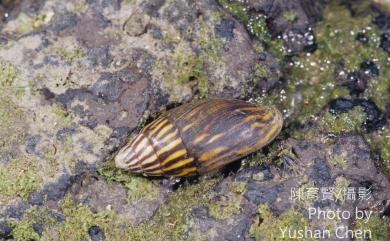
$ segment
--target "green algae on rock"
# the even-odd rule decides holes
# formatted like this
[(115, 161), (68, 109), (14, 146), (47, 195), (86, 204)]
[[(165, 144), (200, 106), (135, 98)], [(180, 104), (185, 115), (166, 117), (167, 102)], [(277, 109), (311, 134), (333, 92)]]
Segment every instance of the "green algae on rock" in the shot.
[[(337, 1), (333, 1), (326, 6), (324, 13), (324, 20), (316, 25), (313, 29), (316, 37), (317, 49), (312, 53), (301, 53), (291, 58), (284, 66), (284, 72), (289, 74), (284, 85), (262, 96), (261, 100), (276, 105), (280, 109), (289, 117), (287, 121), (292, 120), (304, 123), (311, 119), (323, 109), (328, 103), (332, 99), (349, 95), (348, 90), (342, 83), (349, 73), (359, 69), (361, 64), (368, 60), (375, 60), (375, 64), (379, 66), (381, 74), (378, 76), (371, 76), (369, 81), (367, 90), (363, 93), (364, 97), (373, 99), (383, 111), (389, 101), (388, 95), (385, 94), (389, 87), (389, 81), (386, 80), (387, 73), (390, 69), (388, 62), (388, 56), (378, 45), (380, 32), (377, 26), (374, 25), (370, 16), (364, 15), (359, 15), (353, 16), (348, 8)], [(358, 32), (364, 32), (370, 40), (368, 44), (362, 44), (355, 39)]]
[(226, 219), (235, 214), (239, 214), (241, 212), (240, 201), (241, 200), (235, 201), (237, 200), (228, 200), (224, 201), (218, 201), (210, 203), (210, 215), (215, 218), (223, 220)]
[(379, 152), (384, 169), (384, 170), (389, 178), (390, 178), (390, 124), (388, 124), (383, 128), (373, 133), (367, 134), (365, 135), (366, 139), (370, 145), (373, 149)]
[[(288, 234), (283, 236), (280, 229), (300, 230), (304, 230), (305, 226), (307, 228), (313, 227), (312, 226), (308, 218), (305, 217), (300, 211), (293, 209), (289, 209), (277, 217), (273, 216), (266, 204), (261, 204), (258, 209), (258, 214), (255, 218), (250, 228), (250, 233), (257, 241), (266, 240), (284, 241), (291, 240)], [(316, 240), (309, 237), (303, 240)]]
[[(374, 216), (373, 216), (369, 219), (364, 219), (356, 220), (354, 223), (354, 229), (357, 230), (369, 230), (371, 235), (370, 239), (372, 240), (379, 241), (387, 241), (390, 236), (390, 218), (385, 216), (381, 217), (381, 216), (376, 215)], [(364, 239), (366, 238), (359, 237), (355, 240), (360, 241), (366, 240)]]
[(345, 199), (345, 194), (344, 196), (345, 189), (346, 191), (350, 184), (350, 183), (345, 177), (341, 176), (337, 177), (334, 183), (333, 191), (335, 199), (336, 200), (342, 205), (344, 205), (346, 200)]
[(18, 72), (16, 68), (11, 64), (5, 61), (1, 60), (0, 61), (0, 90), (1, 90), (6, 87), (8, 87), (12, 85), (13, 81), (16, 77)]
[(27, 199), (28, 195), (33, 191), (37, 189), (41, 185), (42, 179), (39, 174), (40, 166), (34, 158), (28, 157), (19, 158), (15, 159), (4, 165), (0, 164), (0, 204), (4, 205), (8, 199), (13, 198), (16, 196), (22, 197), (23, 199)]
[(101, 174), (110, 182), (118, 182), (124, 185), (128, 191), (128, 201), (131, 202), (138, 201), (136, 200), (147, 198), (155, 198), (158, 194), (158, 187), (154, 183), (147, 179), (143, 177), (136, 176), (121, 169), (115, 168), (112, 162), (107, 164), (101, 167), (98, 171)]
[(24, 120), (26, 116), (25, 110), (21, 108), (8, 98), (0, 97), (0, 122), (2, 123), (0, 126), (0, 135), (8, 138), (1, 138), (0, 145), (0, 155), (1, 163), (7, 162), (11, 159), (15, 158), (20, 154), (20, 150), (14, 147), (18, 145), (22, 144), (26, 136), (26, 132), (27, 126)]
[(348, 112), (340, 114), (331, 114), (329, 111), (325, 112), (320, 124), (320, 128), (326, 132), (335, 134), (339, 134), (343, 132), (352, 132), (361, 130), (362, 124), (364, 123), (366, 116), (364, 112), (361, 107), (355, 107)]

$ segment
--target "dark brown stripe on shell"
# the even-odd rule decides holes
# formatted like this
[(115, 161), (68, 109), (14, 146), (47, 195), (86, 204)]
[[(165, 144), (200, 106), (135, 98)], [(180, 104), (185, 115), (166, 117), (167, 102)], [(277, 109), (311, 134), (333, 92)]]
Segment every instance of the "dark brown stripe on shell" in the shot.
[(165, 171), (164, 172), (165, 175), (173, 175), (178, 174), (182, 171), (188, 168), (195, 167), (196, 167), (194, 161), (193, 161), (189, 163), (188, 163), (177, 168), (171, 170)]

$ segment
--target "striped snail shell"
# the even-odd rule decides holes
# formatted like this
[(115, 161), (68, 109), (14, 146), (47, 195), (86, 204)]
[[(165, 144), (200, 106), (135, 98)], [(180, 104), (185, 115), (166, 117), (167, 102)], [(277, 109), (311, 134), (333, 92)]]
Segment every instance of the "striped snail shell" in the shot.
[(219, 168), (251, 153), (270, 143), (279, 133), (283, 124), (282, 115), (277, 109), (271, 106), (255, 104), (233, 99), (210, 99), (182, 105), (167, 112), (143, 128), (138, 135), (120, 150), (115, 158), (116, 166), (137, 173), (142, 173), (152, 176), (188, 176), (202, 174)]

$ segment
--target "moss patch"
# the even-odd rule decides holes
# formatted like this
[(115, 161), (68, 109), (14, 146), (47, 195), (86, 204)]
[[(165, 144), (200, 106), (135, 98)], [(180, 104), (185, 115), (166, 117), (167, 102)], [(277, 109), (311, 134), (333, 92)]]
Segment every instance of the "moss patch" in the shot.
[(65, 241), (66, 240), (90, 240), (88, 229), (92, 226), (97, 226), (101, 228), (107, 240), (128, 240), (128, 229), (122, 228), (121, 227), (123, 220), (112, 211), (104, 211), (97, 213), (93, 213), (88, 207), (74, 203), (68, 196), (62, 202), (60, 206), (60, 210), (64, 216), (65, 220), (62, 222), (58, 222), (55, 224), (48, 224), (47, 228), (44, 231), (43, 236), (40, 240), (44, 241), (55, 240)]
[(298, 203), (302, 208), (306, 208), (312, 206), (319, 194), (319, 189), (318, 189), (313, 181), (308, 182), (307, 180), (307, 176), (305, 176), (303, 181), (305, 182), (295, 190), (296, 199)]
[(54, 14), (55, 13), (49, 12), (47, 13), (42, 13), (36, 16), (31, 17), (24, 13), (20, 13), (15, 21), (17, 22), (17, 26), (15, 30), (16, 32), (20, 34), (24, 34), (32, 31), (41, 27), (49, 22)]
[[(279, 241), (290, 240), (288, 235), (283, 236), (281, 229), (302, 230), (306, 227), (310, 230), (311, 225), (309, 220), (300, 212), (291, 208), (277, 217), (273, 216), (269, 209), (268, 205), (263, 204), (258, 207), (258, 214), (250, 228), (250, 233), (257, 241), (264, 240), (270, 240)], [(315, 240), (307, 238), (301, 240)]]
[(5, 61), (1, 60), (0, 61), (0, 90), (6, 87), (7, 87), (11, 86), (14, 80), (17, 76), (18, 71), (17, 70), (13, 65)]
[(210, 203), (210, 215), (215, 218), (218, 219), (223, 220), (228, 218), (232, 216), (232, 215), (239, 214), (241, 211), (241, 207), (240, 205), (241, 201), (240, 199), (238, 200), (221, 200)]
[(388, 177), (390, 178), (390, 124), (389, 124), (384, 128), (374, 133), (365, 135), (366, 139), (371, 147), (375, 150), (379, 152), (383, 164), (384, 170)]
[(25, 220), (17, 224), (13, 230), (12, 234), (15, 239), (19, 241), (24, 241), (39, 240), (40, 238), (38, 234), (34, 231), (32, 226), (33, 224), (33, 220)]
[(207, 96), (208, 90), (208, 79), (205, 67), (205, 58), (202, 56), (194, 52), (191, 47), (184, 45), (177, 46), (174, 53), (169, 57), (158, 60), (154, 68), (155, 75), (159, 76), (160, 75), (162, 79), (161, 83), (164, 90), (169, 92), (170, 97), (175, 101), (182, 96), (190, 93), (194, 87), (199, 91), (199, 96), (203, 97)]
[(12, 234), (15, 239), (19, 241), (39, 240), (43, 241), (48, 240), (40, 237), (38, 233), (34, 231), (33, 225), (42, 225), (43, 228), (53, 225), (57, 221), (48, 214), (48, 210), (46, 208), (38, 207), (34, 207), (27, 210), (23, 217), (21, 221), (17, 222), (12, 222), (13, 230)]
[(335, 154), (330, 156), (329, 155), (328, 162), (331, 166), (338, 168), (345, 169), (348, 167), (347, 157), (348, 153), (347, 152), (343, 152), (339, 154)]
[[(385, 241), (390, 240), (390, 218), (388, 217), (380, 217), (376, 215), (371, 217), (368, 221), (365, 219), (361, 219), (356, 221), (354, 225), (354, 230), (370, 230), (371, 232), (371, 236), (370, 240), (381, 241)], [(355, 240), (360, 241), (366, 240), (368, 239), (358, 238)]]
[(11, 161), (5, 165), (0, 165), (0, 204), (12, 197), (18, 196), (26, 199), (30, 193), (39, 187), (43, 179), (38, 175), (39, 166), (36, 160), (27, 157), (24, 159), (15, 159)]
[(264, 65), (257, 63), (254, 67), (252, 73), (252, 79), (255, 80), (260, 79), (267, 78), (269, 75), (268, 71)]
[(55, 54), (59, 56), (64, 60), (70, 63), (74, 62), (76, 60), (83, 57), (85, 54), (82, 48), (80, 47), (71, 47), (73, 46), (65, 48), (63, 47), (59, 47), (55, 48), (52, 50)]
[(297, 18), (297, 14), (295, 12), (291, 11), (286, 11), (284, 12), (283, 13), (283, 18), (290, 23), (293, 23)]
[(270, 34), (268, 28), (266, 21), (266, 16), (259, 14), (255, 14), (251, 12), (247, 6), (240, 2), (234, 2), (227, 0), (219, 0), (218, 2), (227, 10), (241, 22), (247, 28), (249, 32), (255, 36), (262, 42), (266, 45), (266, 49), (274, 55), (280, 63), (284, 60), (285, 53), (282, 40), (277, 39), (272, 39)]
[(0, 158), (4, 161), (18, 157), (17, 156), (20, 151), (14, 146), (17, 146), (23, 142), (25, 138), (26, 123), (24, 123), (25, 117), (26, 119), (25, 111), (17, 106), (14, 102), (6, 98), (0, 97), (0, 136), (8, 138), (0, 138)]
[[(277, 88), (261, 97), (262, 102), (274, 104), (288, 116), (287, 123), (291, 120), (304, 123), (313, 118), (328, 104), (330, 100), (339, 97), (349, 97), (349, 90), (341, 84), (340, 79), (346, 78), (349, 72), (358, 70), (362, 62), (369, 60), (374, 61), (380, 70), (380, 76), (373, 76), (368, 82), (368, 88), (363, 95), (374, 100), (383, 111), (389, 102), (390, 97), (387, 93), (390, 86), (390, 82), (387, 77), (390, 73), (390, 66), (388, 62), (388, 54), (378, 46), (380, 31), (372, 22), (372, 16), (368, 16), (361, 11), (353, 16), (347, 6), (340, 3), (342, 1), (332, 1), (324, 8), (324, 21), (318, 23), (313, 29), (318, 47), (314, 53), (303, 53), (292, 57), (291, 61), (284, 63), (283, 72), (287, 73), (285, 86)], [(363, 44), (356, 40), (356, 34), (363, 31), (369, 40), (368, 44)]]
[(205, 81), (206, 75), (204, 71), (203, 64), (204, 66), (204, 61), (193, 53), (188, 53), (188, 52), (181, 49), (178, 49), (173, 57), (176, 67), (175, 71), (179, 71), (179, 74), (175, 81), (179, 84), (182, 84), (187, 83), (192, 80), (197, 80), (199, 84), (200, 83)]
[(242, 194), (246, 189), (246, 183), (244, 182), (232, 182), (228, 184), (230, 191), (237, 194)]
[(208, 194), (211, 189), (218, 180), (216, 179), (207, 179), (206, 177), (202, 177), (198, 184), (185, 185), (173, 193), (169, 198), (168, 202), (163, 205), (156, 213), (152, 220), (145, 224), (143, 224), (133, 230), (133, 236), (131, 236), (131, 240), (167, 240), (167, 239), (176, 241), (181, 240), (181, 236), (184, 230), (186, 230), (186, 221), (188, 213), (195, 207), (207, 204), (208, 200)]
[(102, 228), (105, 233), (109, 233), (109, 223), (114, 217), (114, 213), (110, 211), (105, 211), (98, 213), (92, 213), (90, 209), (84, 206), (75, 204), (70, 198), (65, 198), (61, 205), (61, 210), (65, 218), (65, 222), (61, 223), (58, 228), (59, 236), (60, 240), (89, 240), (88, 228), (93, 225), (97, 225)]
[(333, 195), (334, 193), (335, 200), (339, 201), (340, 204), (344, 205), (345, 203), (345, 195), (344, 195), (350, 183), (345, 177), (339, 176), (341, 177), (337, 177), (334, 184)]
[(362, 108), (360, 107), (355, 107), (348, 112), (339, 114), (337, 115), (326, 112), (320, 122), (320, 126), (323, 131), (332, 133), (337, 134), (344, 132), (348, 132), (359, 131), (361, 127), (365, 120), (366, 116)]
[(106, 240), (137, 240), (142, 241), (157, 240), (181, 240), (181, 235), (186, 228), (185, 223), (187, 214), (193, 207), (205, 204), (207, 201), (207, 194), (215, 182), (212, 180), (201, 180), (199, 184), (185, 185), (180, 188), (170, 196), (168, 200), (156, 213), (151, 220), (136, 227), (129, 226), (127, 222), (119, 215), (111, 211), (105, 211), (97, 213), (93, 213), (88, 207), (74, 203), (69, 197), (65, 198), (61, 206), (61, 211), (65, 217), (65, 221), (56, 225), (45, 231), (44, 236), (45, 240), (53, 240), (53, 237), (59, 237), (58, 240), (89, 240), (88, 232), (88, 228), (94, 225), (99, 226), (105, 234)]
[(105, 176), (108, 181), (113, 182), (118, 182), (122, 184), (127, 188), (128, 192), (128, 198), (129, 202), (133, 202), (142, 198), (146, 198), (149, 199), (157, 197), (159, 191), (157, 186), (150, 180), (142, 177), (136, 176), (124, 170), (116, 168), (113, 163), (109, 163), (100, 168), (99, 168), (98, 172), (104, 176)]

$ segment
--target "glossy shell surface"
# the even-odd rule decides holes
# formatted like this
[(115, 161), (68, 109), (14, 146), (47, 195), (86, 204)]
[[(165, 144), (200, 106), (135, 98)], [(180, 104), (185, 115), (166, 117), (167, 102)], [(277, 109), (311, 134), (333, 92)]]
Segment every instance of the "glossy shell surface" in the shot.
[(120, 150), (115, 158), (116, 165), (132, 172), (155, 176), (188, 176), (202, 174), (219, 168), (258, 150), (272, 141), (279, 133), (283, 124), (282, 115), (275, 107), (255, 104), (233, 99), (210, 99), (182, 105), (167, 112), (143, 128), (139, 134)]

